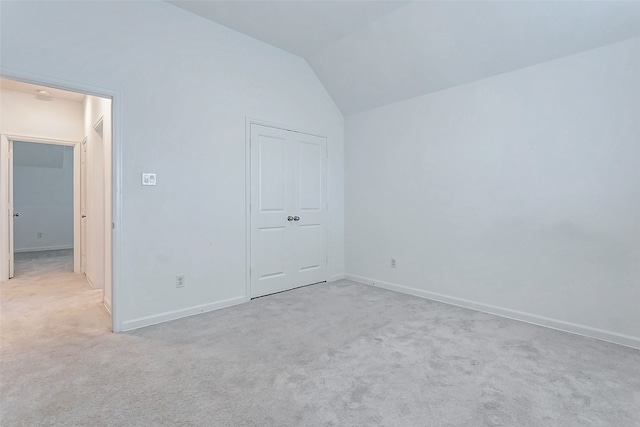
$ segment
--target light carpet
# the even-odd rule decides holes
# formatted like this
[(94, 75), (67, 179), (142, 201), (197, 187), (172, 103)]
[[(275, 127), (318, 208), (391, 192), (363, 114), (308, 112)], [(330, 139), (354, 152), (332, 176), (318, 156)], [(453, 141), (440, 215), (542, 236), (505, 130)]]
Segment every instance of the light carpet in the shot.
[(259, 299), (234, 307), (120, 334), (109, 333), (109, 315), (100, 303), (101, 292), (91, 289), (81, 275), (49, 272), (45, 278), (15, 279), (1, 284), (1, 426), (545, 426), (640, 426), (640, 351), (347, 281), (315, 285)]

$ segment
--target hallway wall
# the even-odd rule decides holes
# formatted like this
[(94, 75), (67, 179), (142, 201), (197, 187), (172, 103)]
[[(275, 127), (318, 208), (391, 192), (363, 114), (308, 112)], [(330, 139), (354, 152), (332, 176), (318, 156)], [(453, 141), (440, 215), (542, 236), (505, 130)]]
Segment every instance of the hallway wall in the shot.
[(33, 137), (74, 141), (81, 141), (84, 135), (84, 127), (83, 123), (84, 113), (82, 103), (68, 100), (52, 98), (45, 100), (33, 94), (10, 90), (0, 89), (0, 133)]
[(14, 220), (14, 252), (22, 252), (74, 248), (73, 197), (73, 147), (57, 145), (43, 144), (14, 141), (14, 175), (13, 179), (14, 195), (14, 211), (21, 215)]
[[(111, 169), (110, 165), (111, 161), (112, 117), (110, 100), (93, 96), (86, 96), (84, 103), (84, 130), (87, 140), (87, 248), (87, 276), (94, 287), (104, 289), (104, 301), (107, 308), (111, 307), (111, 215)], [(95, 125), (102, 119), (101, 134), (96, 133)]]

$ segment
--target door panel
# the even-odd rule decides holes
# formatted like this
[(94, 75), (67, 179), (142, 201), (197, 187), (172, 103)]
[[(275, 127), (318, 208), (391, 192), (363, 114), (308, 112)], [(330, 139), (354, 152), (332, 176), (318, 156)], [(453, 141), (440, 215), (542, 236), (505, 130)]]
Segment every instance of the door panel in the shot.
[(321, 253), (321, 245), (318, 244), (322, 237), (321, 234), (322, 232), (320, 224), (307, 225), (299, 226), (297, 243), (298, 251), (298, 268), (300, 271), (312, 268), (319, 268), (321, 259), (324, 254)]
[(252, 167), (251, 180), (251, 245), (251, 282), (252, 296), (259, 296), (286, 290), (292, 281), (292, 263), (288, 259), (293, 237), (287, 219), (287, 213), (291, 207), (291, 190), (287, 184), (291, 178), (291, 156), (288, 149), (288, 136), (286, 131), (268, 128), (255, 128), (251, 127), (251, 163)]
[(288, 269), (287, 254), (288, 256), (286, 231), (285, 227), (278, 227), (266, 228), (259, 229), (259, 236), (258, 245), (260, 249), (259, 256), (259, 269), (260, 279), (270, 277), (286, 275)]
[(258, 125), (250, 125), (251, 169), (251, 246), (250, 250), (251, 264), (251, 297), (256, 297), (326, 280), (326, 203), (325, 198), (326, 142), (324, 138)]
[(262, 135), (259, 140), (259, 169), (260, 201), (259, 206), (261, 212), (274, 211), (283, 212), (286, 208), (285, 204), (286, 200), (285, 193), (285, 164), (286, 160), (285, 157), (286, 139), (269, 137)]
[(322, 200), (322, 160), (323, 154), (321, 151), (322, 147), (318, 144), (314, 144), (305, 142), (298, 142), (299, 156), (299, 186), (300, 188), (299, 211), (320, 211)]
[(296, 157), (296, 165), (294, 186), (295, 202), (294, 210), (300, 219), (295, 223), (296, 253), (294, 269), (298, 283), (308, 284), (326, 280), (326, 192), (325, 188), (326, 160), (326, 139), (315, 136), (295, 133), (293, 135)]

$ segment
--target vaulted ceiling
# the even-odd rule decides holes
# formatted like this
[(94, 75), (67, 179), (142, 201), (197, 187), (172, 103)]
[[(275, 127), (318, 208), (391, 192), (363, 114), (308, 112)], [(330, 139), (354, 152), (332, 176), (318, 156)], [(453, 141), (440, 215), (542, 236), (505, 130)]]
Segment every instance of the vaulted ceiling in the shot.
[(174, 5), (305, 58), (344, 114), (348, 115), (424, 94), (467, 83), (634, 37), (640, 36), (640, 2), (598, 1), (268, 1), (169, 1)]

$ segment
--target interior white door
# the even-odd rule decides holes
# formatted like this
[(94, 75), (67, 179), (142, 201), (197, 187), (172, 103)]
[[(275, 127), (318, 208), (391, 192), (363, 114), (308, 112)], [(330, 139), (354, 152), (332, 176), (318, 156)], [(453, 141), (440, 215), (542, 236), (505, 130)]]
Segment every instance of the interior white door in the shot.
[(326, 280), (326, 138), (275, 128), (252, 124), (250, 130), (251, 164), (251, 246), (250, 250), (251, 264), (251, 298), (278, 292)]
[(15, 264), (14, 251), (14, 220), (18, 214), (14, 212), (13, 199), (13, 141), (9, 140), (8, 143), (8, 217), (9, 221), (8, 228), (8, 242), (9, 264), (9, 279), (14, 277)]
[(326, 281), (327, 248), (326, 217), (326, 163), (327, 155), (325, 138), (294, 132), (290, 132), (294, 162), (293, 167), (293, 210), (294, 214), (293, 231), (295, 253), (293, 257), (294, 282), (296, 286)]
[(85, 139), (81, 143), (80, 178), (80, 199), (81, 221), (81, 242), (80, 246), (81, 258), (81, 262), (80, 273), (86, 273), (87, 257), (87, 180), (87, 140)]

